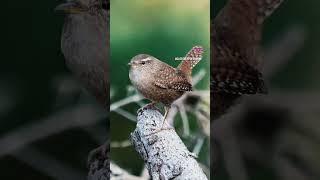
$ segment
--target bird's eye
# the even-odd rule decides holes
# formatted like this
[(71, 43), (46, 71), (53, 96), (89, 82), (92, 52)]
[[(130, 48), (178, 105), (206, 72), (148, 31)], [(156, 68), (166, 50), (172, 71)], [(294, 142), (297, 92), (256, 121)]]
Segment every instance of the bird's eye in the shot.
[(144, 61), (142, 61), (141, 64), (143, 65), (147, 62)]

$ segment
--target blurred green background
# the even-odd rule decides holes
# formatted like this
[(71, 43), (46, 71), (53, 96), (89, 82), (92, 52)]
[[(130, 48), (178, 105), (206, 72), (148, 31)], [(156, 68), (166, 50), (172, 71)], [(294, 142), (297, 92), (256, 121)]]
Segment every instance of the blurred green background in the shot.
[[(119, 1), (115, 0), (111, 0), (111, 93), (111, 103), (114, 103), (131, 95), (134, 93), (128, 76), (129, 67), (127, 65), (131, 58), (138, 54), (149, 54), (175, 67), (181, 62), (175, 61), (174, 57), (184, 57), (189, 50), (195, 45), (199, 45), (203, 46), (205, 51), (203, 59), (194, 69), (193, 74), (197, 74), (201, 68), (206, 73), (205, 77), (197, 84), (196, 89), (209, 89), (209, 75), (210, 57), (209, 46), (210, 42), (209, 25), (210, 20), (209, 15), (209, 0), (200, 0), (196, 1), (192, 0), (147, 0), (123, 0)], [(123, 168), (138, 175), (142, 169), (143, 162), (132, 146), (124, 148), (111, 148), (111, 159)], [(128, 140), (130, 134), (135, 128), (136, 123), (127, 119), (115, 112), (111, 112), (111, 129), (111, 141), (114, 142)], [(201, 160), (204, 164), (209, 165), (209, 150), (207, 142), (200, 155)], [(131, 104), (123, 108), (135, 116), (137, 111), (140, 107), (136, 104)], [(190, 118), (192, 131), (197, 131), (197, 124), (194, 118)], [(175, 128), (181, 133), (181, 120), (177, 116)], [(191, 151), (195, 141), (184, 138)], [(147, 99), (144, 103), (148, 103)]]

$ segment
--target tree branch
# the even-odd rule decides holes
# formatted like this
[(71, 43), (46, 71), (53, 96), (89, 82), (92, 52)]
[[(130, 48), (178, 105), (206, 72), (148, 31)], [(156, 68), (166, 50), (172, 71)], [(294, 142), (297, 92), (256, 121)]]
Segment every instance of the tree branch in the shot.
[(111, 179), (114, 180), (147, 180), (149, 179), (147, 175), (147, 177), (141, 176), (143, 177), (134, 176), (130, 174), (126, 171), (121, 168), (115, 164), (114, 163), (110, 163), (111, 175)]
[(146, 106), (138, 111), (137, 124), (135, 131), (131, 135), (131, 139), (136, 150), (141, 156), (145, 162), (150, 175), (153, 180), (165, 180), (169, 179), (182, 180), (190, 179), (207, 180), (206, 176), (195, 159), (195, 157), (186, 147), (175, 131), (172, 129), (161, 129), (163, 122), (163, 115), (154, 107)]

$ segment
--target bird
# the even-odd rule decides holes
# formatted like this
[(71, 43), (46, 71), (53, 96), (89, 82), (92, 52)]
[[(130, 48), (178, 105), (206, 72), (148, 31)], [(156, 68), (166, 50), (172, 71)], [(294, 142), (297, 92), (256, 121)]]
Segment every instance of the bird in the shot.
[(57, 6), (55, 10), (66, 14), (61, 39), (61, 46), (62, 52), (65, 58), (65, 62), (67, 66), (75, 76), (83, 85), (88, 92), (92, 94), (103, 107), (107, 108), (109, 104), (109, 64), (108, 66), (109, 53), (109, 1), (105, 0), (70, 0), (65, 3)]
[(268, 90), (261, 71), (262, 68), (260, 46), (263, 23), (279, 6), (284, 0), (229, 0), (222, 10), (220, 11), (211, 24), (211, 49), (212, 53), (211, 60), (211, 82), (210, 86), (211, 90), (211, 107), (212, 115), (211, 119), (215, 120), (218, 119), (227, 112), (230, 107), (233, 106), (238, 98), (244, 95), (261, 94), (267, 94)]
[[(63, 12), (66, 16), (62, 32), (61, 43), (62, 52), (65, 58), (65, 62), (67, 66), (89, 93), (93, 95), (99, 104), (108, 110), (109, 102), (109, 64), (108, 66), (109, 57), (110, 37), (109, 39), (110, 31), (109, 27), (110, 19), (109, 13), (110, 9), (110, 0), (68, 0), (67, 2), (57, 6), (55, 10), (59, 12)], [(109, 154), (110, 150), (109, 139), (104, 144), (94, 150), (89, 154), (87, 162), (88, 166), (98, 158), (100, 160), (102, 159), (109, 160)]]
[(147, 54), (141, 54), (134, 56), (128, 64), (130, 65), (129, 78), (134, 87), (147, 99), (153, 101), (146, 106), (152, 106), (158, 103), (162, 103), (165, 109), (164, 118), (162, 126), (163, 129), (166, 119), (167, 115), (172, 103), (180, 97), (187, 91), (192, 91), (192, 70), (195, 65), (200, 61), (202, 57), (203, 49), (201, 46), (194, 46), (187, 54), (186, 56), (176, 69), (175, 68), (152, 56)]

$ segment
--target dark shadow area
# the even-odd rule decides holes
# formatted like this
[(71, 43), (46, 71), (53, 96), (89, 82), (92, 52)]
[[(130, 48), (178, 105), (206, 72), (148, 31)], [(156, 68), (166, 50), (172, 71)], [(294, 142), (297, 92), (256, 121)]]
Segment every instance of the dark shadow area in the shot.
[[(234, 179), (239, 180), (250, 179), (311, 180), (320, 178), (319, 169), (319, 104), (320, 97), (319, 88), (319, 51), (318, 47), (320, 26), (314, 23), (320, 16), (316, 7), (320, 4), (316, 1), (311, 1), (302, 4), (295, 1), (284, 1), (264, 23), (262, 30), (262, 40), (260, 44), (261, 56), (261, 71), (268, 88), (268, 95), (244, 95), (235, 101), (233, 106), (227, 110), (225, 114), (211, 123), (211, 149), (212, 167), (211, 176), (220, 180)], [(227, 1), (211, 1), (211, 21), (216, 17), (227, 2), (236, 1), (231, 0)], [(239, 6), (255, 1), (249, 0), (239, 1)], [(243, 14), (240, 7), (237, 12), (239, 17)], [(239, 29), (235, 28), (239, 33), (244, 26), (239, 24)], [(253, 16), (246, 16), (247, 20)], [(211, 102), (215, 101), (212, 95)], [(237, 34), (241, 37), (247, 35)], [(211, 114), (216, 113), (211, 110)]]
[(86, 179), (88, 173), (87, 158), (90, 151), (103, 143), (106, 139), (106, 121), (107, 115), (93, 97), (87, 92), (66, 67), (64, 57), (61, 51), (61, 34), (65, 15), (55, 12), (55, 7), (64, 1), (39, 1), (35, 2), (25, 1), (3, 1), (1, 14), (4, 22), (1, 27), (2, 39), (0, 70), (0, 159), (1, 179), (51, 180), (56, 179)]

